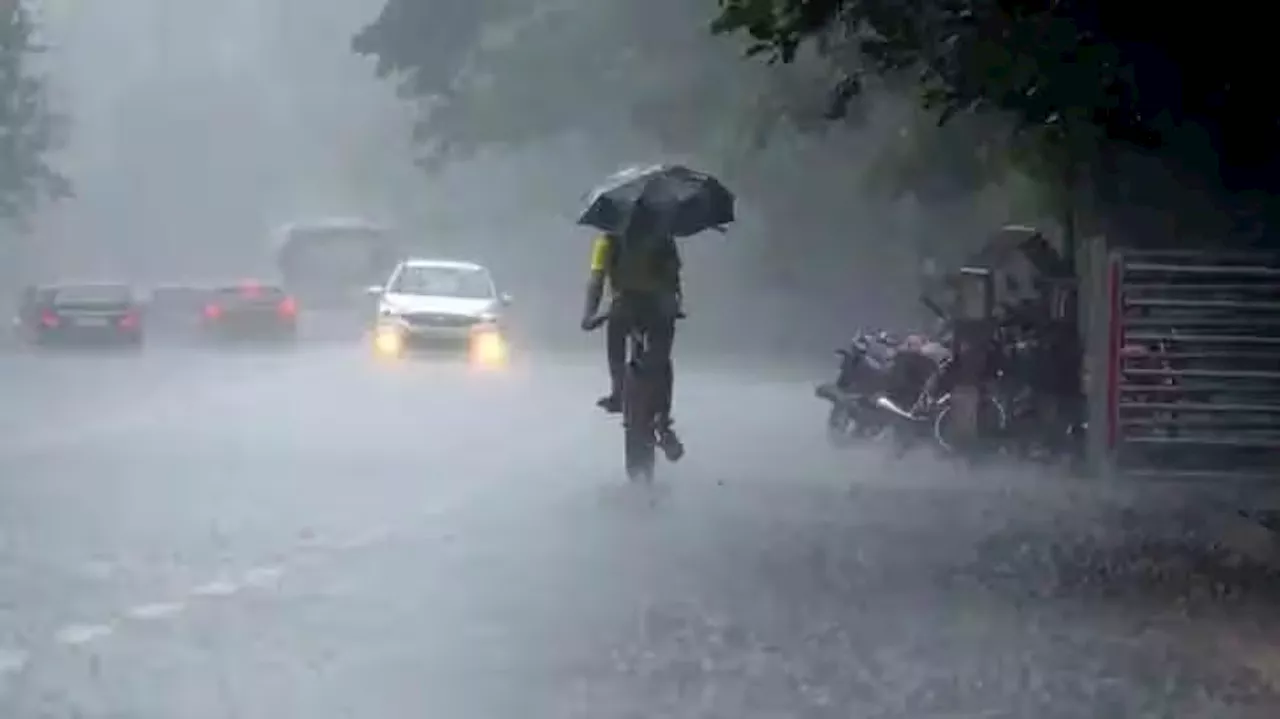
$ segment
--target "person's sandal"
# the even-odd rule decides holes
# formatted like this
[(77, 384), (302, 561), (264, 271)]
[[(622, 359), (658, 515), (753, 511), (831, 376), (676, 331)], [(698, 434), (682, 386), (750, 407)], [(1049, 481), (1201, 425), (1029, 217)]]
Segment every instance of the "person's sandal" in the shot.
[(658, 430), (658, 443), (669, 462), (678, 462), (684, 455), (685, 449), (683, 444), (669, 425)]

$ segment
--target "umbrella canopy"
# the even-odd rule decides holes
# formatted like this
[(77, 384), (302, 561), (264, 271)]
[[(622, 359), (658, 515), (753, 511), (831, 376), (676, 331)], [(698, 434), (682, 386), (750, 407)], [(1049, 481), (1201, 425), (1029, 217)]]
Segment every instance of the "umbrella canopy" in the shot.
[(588, 195), (586, 208), (577, 223), (612, 233), (624, 234), (638, 214), (651, 213), (648, 220), (659, 225), (678, 237), (687, 237), (712, 228), (720, 228), (734, 221), (734, 195), (717, 178), (682, 166), (661, 164), (626, 169), (609, 177)]

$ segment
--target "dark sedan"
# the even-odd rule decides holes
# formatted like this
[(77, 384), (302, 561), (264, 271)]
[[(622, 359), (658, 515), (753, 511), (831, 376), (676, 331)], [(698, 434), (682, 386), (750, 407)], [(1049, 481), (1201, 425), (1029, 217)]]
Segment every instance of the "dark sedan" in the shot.
[(296, 337), (298, 310), (295, 299), (279, 286), (248, 282), (230, 286), (219, 287), (210, 291), (203, 309), (202, 326), (210, 338), (216, 340), (249, 339), (292, 340)]
[(143, 342), (142, 309), (129, 285), (98, 283), (94, 284), (63, 284), (29, 288), (24, 295), (19, 311), (18, 324), (25, 339), (38, 346), (99, 344), (141, 346)]

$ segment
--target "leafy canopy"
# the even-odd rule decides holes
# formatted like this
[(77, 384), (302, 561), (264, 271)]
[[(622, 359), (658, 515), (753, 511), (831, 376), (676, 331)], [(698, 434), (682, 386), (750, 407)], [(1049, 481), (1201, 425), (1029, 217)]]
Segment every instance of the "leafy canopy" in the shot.
[(958, 114), (991, 109), (1010, 114), (1021, 128), (1051, 142), (1049, 164), (1060, 165), (1068, 158), (1093, 164), (1115, 150), (1162, 153), (1182, 170), (1223, 181), (1227, 188), (1274, 188), (1279, 184), (1276, 123), (1280, 106), (1268, 64), (1257, 60), (1259, 51), (1273, 43), (1264, 5), (1237, 4), (1226, 10), (1159, 8), (1157, 16), (1120, 4), (1089, 0), (919, 0), (720, 0), (715, 32), (749, 36), (752, 52), (782, 63), (791, 62), (799, 48), (810, 43), (843, 52), (845, 77), (838, 92), (852, 96), (869, 77), (910, 76), (925, 102), (939, 110), (943, 122)]
[(522, 144), (571, 131), (584, 131), (607, 142), (636, 131), (679, 151), (760, 144), (783, 116), (802, 122), (818, 117), (829, 76), (816, 83), (794, 68), (765, 68), (741, 61), (739, 44), (712, 38), (707, 31), (716, 7), (708, 0), (561, 0), (533, 5), (499, 0), (477, 0), (463, 11), (442, 0), (388, 0), (380, 16), (354, 39), (354, 51), (377, 58), (380, 73), (400, 78), (406, 96), (422, 99), (424, 114), (417, 136), (435, 155), (462, 156), (485, 146)]
[[(829, 142), (835, 153), (852, 150), (841, 183), (844, 193), (861, 186), (895, 195), (910, 192), (929, 202), (964, 199), (983, 186), (1004, 180), (1008, 164), (1003, 145), (1006, 123), (972, 120), (951, 123), (938, 131), (932, 111), (918, 111), (901, 118), (902, 133), (876, 131), (877, 143), (855, 149), (831, 135), (865, 127), (870, 103), (857, 91), (868, 85), (899, 94), (910, 84), (900, 77), (852, 82), (850, 69), (860, 66), (846, 44), (824, 41), (824, 53), (787, 51), (788, 62), (769, 66), (741, 61), (742, 43), (713, 38), (709, 32), (717, 7), (709, 0), (561, 0), (533, 7), (504, 0), (479, 0), (463, 9), (435, 0), (388, 0), (380, 16), (354, 39), (353, 49), (376, 58), (380, 74), (399, 78), (405, 95), (421, 100), (423, 112), (415, 134), (430, 161), (458, 159), (486, 146), (521, 145), (568, 131), (584, 131), (606, 144), (641, 136), (662, 143), (667, 149), (720, 159), (723, 171), (736, 170), (735, 184), (750, 183), (759, 172), (772, 177), (778, 154), (760, 152), (786, 134), (809, 134), (817, 142)], [(822, 161), (838, 161), (830, 152), (817, 154)]]
[(992, 109), (1010, 112), (1026, 126), (1058, 128), (1073, 122), (1097, 123), (1113, 135), (1142, 140), (1148, 133), (1130, 90), (1134, 80), (1122, 62), (1119, 49), (1084, 21), (1081, 2), (1002, 2), (982, 0), (904, 3), (893, 0), (719, 0), (721, 12), (713, 27), (718, 33), (745, 33), (754, 41), (748, 53), (766, 55), (772, 62), (791, 62), (798, 48), (811, 40), (844, 49), (851, 60), (845, 64), (846, 78), (838, 90), (849, 97), (870, 77), (915, 72), (923, 100), (942, 111), (942, 122), (961, 112)]
[(34, 29), (30, 14), (21, 2), (0, 1), (0, 218), (21, 221), (33, 210), (42, 198), (58, 199), (70, 195), (70, 186), (66, 179), (51, 167), (46, 158), (48, 153), (56, 147), (62, 127), (61, 121), (46, 105), (43, 80), (30, 71), (29, 59), (40, 49), (32, 41)]

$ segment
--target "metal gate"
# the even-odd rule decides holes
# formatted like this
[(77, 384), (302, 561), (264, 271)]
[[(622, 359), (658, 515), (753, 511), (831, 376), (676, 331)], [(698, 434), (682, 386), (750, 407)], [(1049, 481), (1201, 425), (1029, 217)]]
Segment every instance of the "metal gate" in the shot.
[(1103, 453), (1106, 468), (1118, 474), (1175, 478), (1250, 478), (1280, 480), (1280, 256), (1252, 253), (1112, 251), (1106, 254), (1105, 280), (1095, 283), (1094, 298), (1105, 285), (1105, 324), (1091, 333), (1096, 346), (1105, 342), (1105, 383), (1094, 383), (1094, 402), (1102, 405), (1090, 421), (1102, 420), (1103, 434), (1093, 442)]

